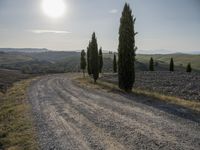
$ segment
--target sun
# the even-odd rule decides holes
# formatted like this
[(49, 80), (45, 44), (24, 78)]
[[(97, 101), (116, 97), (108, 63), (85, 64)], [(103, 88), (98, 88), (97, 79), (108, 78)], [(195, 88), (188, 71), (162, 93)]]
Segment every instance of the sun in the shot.
[(42, 8), (45, 14), (49, 17), (54, 18), (58, 18), (63, 16), (66, 10), (66, 5), (64, 1), (62, 0), (43, 0), (42, 3)]

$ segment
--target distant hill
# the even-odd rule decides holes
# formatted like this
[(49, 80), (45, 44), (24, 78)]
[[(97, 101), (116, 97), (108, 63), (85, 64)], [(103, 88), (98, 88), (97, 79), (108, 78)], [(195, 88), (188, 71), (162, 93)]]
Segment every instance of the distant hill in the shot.
[(49, 50), (45, 48), (41, 49), (37, 48), (0, 48), (0, 52), (24, 52), (29, 53), (38, 52), (36, 53), (41, 52), (45, 52), (49, 51)]
[(170, 58), (173, 58), (174, 60), (175, 66), (182, 68), (182, 67), (185, 68), (189, 62), (191, 63), (193, 68), (200, 71), (200, 55), (183, 54), (179, 53), (174, 53), (176, 54), (159, 54), (149, 55), (141, 54), (137, 55), (136, 59), (137, 58), (140, 62), (147, 63), (149, 62), (149, 58), (152, 57), (153, 57), (155, 61), (159, 64), (167, 65), (167, 68), (170, 61)]
[(0, 52), (0, 64), (13, 64), (21, 62), (25, 62), (33, 60), (33, 58), (29, 56), (27, 56), (22, 53), (16, 52)]
[[(138, 54), (171, 54), (175, 53), (173, 50), (160, 49), (161, 50), (139, 50), (135, 52)], [(191, 51), (187, 51), (181, 52), (177, 51), (176, 53), (190, 54), (200, 54), (200, 50), (195, 50)]]
[(0, 52), (0, 68), (9, 69), (21, 70), (25, 72), (26, 73), (53, 73), (72, 72), (77, 71), (79, 70), (79, 66), (80, 54), (79, 52), (59, 51), (60, 52), (54, 51), (49, 51), (45, 52), (31, 52), (27, 53), (23, 52)]
[[(56, 73), (69, 72), (80, 71), (80, 52), (68, 51), (47, 51), (43, 52), (0, 52), (0, 68), (11, 69), (15, 69), (20, 70), (26, 73)], [(186, 65), (190, 62), (192, 64), (192, 68), (197, 71), (200, 71), (200, 55), (195, 55), (176, 53), (178, 54), (154, 54), (150, 55), (142, 54), (138, 54), (136, 57), (136, 66), (135, 64), (136, 71), (146, 71), (148, 70), (149, 62), (150, 57), (153, 57), (155, 62), (155, 69), (159, 71), (168, 71), (169, 69), (169, 62), (171, 57), (175, 58), (174, 59), (175, 65), (175, 70), (178, 71), (185, 71), (185, 69)], [(112, 70), (113, 53), (105, 53), (103, 54), (104, 58), (104, 66), (103, 68), (104, 72), (111, 72)]]

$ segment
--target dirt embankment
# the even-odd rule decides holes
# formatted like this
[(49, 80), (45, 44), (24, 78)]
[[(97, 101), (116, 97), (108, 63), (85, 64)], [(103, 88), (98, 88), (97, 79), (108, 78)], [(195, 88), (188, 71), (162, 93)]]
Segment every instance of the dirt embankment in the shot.
[(38, 139), (42, 149), (79, 149), (83, 150), (94, 149), (162, 149), (199, 149), (200, 143), (200, 115), (192, 114), (189, 110), (160, 102), (154, 101), (150, 98), (142, 96), (126, 95), (128, 94), (110, 92), (100, 89), (95, 89), (83, 88), (70, 80), (74, 75), (66, 74), (68, 75), (55, 75), (43, 77), (37, 81), (33, 83), (29, 90), (29, 98), (32, 105), (35, 122), (38, 132)]

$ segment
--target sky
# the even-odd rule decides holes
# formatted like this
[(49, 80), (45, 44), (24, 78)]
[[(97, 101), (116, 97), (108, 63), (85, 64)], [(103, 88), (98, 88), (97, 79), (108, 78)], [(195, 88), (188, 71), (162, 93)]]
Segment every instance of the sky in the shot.
[(86, 48), (91, 37), (92, 32), (96, 32), (98, 43), (98, 45), (103, 47), (104, 50), (117, 51), (118, 43), (118, 33), (121, 14), (125, 2), (129, 3), (133, 11), (133, 14), (136, 19), (135, 30), (139, 33), (136, 37), (136, 44), (140, 52), (145, 52), (147, 53), (153, 51), (158, 53), (173, 52), (187, 52), (200, 51), (200, 0), (120, 0), (63, 0), (65, 5), (65, 10), (62, 16), (55, 18), (47, 15), (42, 6), (44, 0), (0, 0), (0, 47), (5, 48), (47, 48), (53, 50), (80, 50)]

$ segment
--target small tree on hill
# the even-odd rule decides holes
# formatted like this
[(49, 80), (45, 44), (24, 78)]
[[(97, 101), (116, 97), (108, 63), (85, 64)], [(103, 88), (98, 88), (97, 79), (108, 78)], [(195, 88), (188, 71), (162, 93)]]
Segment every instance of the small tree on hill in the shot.
[(188, 63), (186, 70), (186, 72), (191, 73), (192, 71), (191, 63)]
[(119, 88), (120, 88), (126, 91), (131, 91), (134, 83), (135, 81), (135, 65), (134, 67), (135, 61), (135, 53), (136, 49), (135, 44), (135, 35), (138, 33), (135, 33), (134, 28), (134, 26), (136, 19), (133, 19), (132, 11), (129, 5), (126, 3), (123, 10), (121, 19), (120, 20), (119, 36), (118, 55), (118, 72)]
[(99, 73), (102, 73), (103, 63), (103, 59), (102, 46), (99, 51)]
[(174, 63), (173, 58), (171, 58), (170, 63), (170, 69), (169, 69), (172, 73), (174, 70)]
[(117, 65), (116, 54), (114, 54), (113, 65), (113, 72), (116, 73), (117, 71)]
[(86, 62), (86, 57), (85, 59), (86, 54), (84, 50), (82, 50), (81, 53), (81, 62), (80, 63), (81, 69), (83, 72), (83, 76), (85, 76)]
[(154, 71), (154, 61), (152, 57), (150, 59), (149, 65), (149, 69), (150, 71)]
[(95, 84), (96, 82), (96, 81), (99, 77), (99, 61), (98, 50), (98, 46), (96, 36), (94, 32), (92, 35), (91, 46), (90, 44), (91, 52), (91, 57), (90, 55), (91, 59), (90, 66), (91, 66), (91, 70)]

